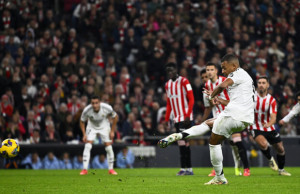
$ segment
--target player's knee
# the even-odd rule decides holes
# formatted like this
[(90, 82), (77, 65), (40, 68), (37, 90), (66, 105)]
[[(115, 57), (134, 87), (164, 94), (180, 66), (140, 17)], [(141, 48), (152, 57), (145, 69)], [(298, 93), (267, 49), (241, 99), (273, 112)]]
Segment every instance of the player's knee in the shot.
[(110, 146), (106, 146), (105, 149), (107, 153), (112, 153), (113, 151), (112, 145), (108, 145)]
[(85, 146), (84, 150), (86, 151), (90, 151), (92, 148), (92, 144), (90, 143), (86, 143)]

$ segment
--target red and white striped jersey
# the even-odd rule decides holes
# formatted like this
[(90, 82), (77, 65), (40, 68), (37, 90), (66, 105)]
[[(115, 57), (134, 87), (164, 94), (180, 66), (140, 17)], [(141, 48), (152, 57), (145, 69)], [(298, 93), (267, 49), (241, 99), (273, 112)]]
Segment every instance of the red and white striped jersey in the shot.
[(274, 125), (268, 128), (263, 127), (264, 124), (269, 122), (271, 118), (270, 114), (271, 115), (273, 113), (277, 114), (277, 106), (276, 99), (269, 94), (268, 94), (264, 97), (260, 97), (258, 93), (256, 92), (254, 97), (255, 99), (255, 105), (254, 109), (255, 115), (255, 120), (253, 125), (249, 127), (247, 127), (251, 130), (256, 129), (254, 130), (267, 131), (271, 131), (275, 130), (275, 129)]
[[(224, 81), (225, 81), (226, 77), (221, 76), (220, 75), (214, 84), (210, 79), (205, 83), (205, 88), (208, 90), (214, 90), (218, 85)], [(220, 104), (221, 105), (216, 105), (212, 108), (213, 116), (215, 119), (225, 108), (225, 106)], [(230, 100), (227, 89), (223, 90), (218, 96), (218, 97), (226, 100)], [(205, 108), (210, 106), (210, 103), (208, 99), (206, 94), (203, 94), (203, 99)]]
[(190, 112), (190, 120), (194, 119), (193, 118), (193, 114), (192, 110), (189, 111), (188, 91), (192, 93), (192, 88), (190, 82), (185, 77), (179, 76), (178, 77), (174, 82), (171, 78), (165, 85), (165, 88), (169, 102), (170, 102), (171, 109), (174, 116), (173, 120), (176, 123), (184, 121), (186, 115)]

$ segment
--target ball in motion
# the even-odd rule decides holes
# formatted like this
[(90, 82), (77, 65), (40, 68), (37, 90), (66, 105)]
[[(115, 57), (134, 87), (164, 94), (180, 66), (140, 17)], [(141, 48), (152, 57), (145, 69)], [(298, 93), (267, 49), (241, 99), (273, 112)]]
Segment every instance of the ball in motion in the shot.
[(17, 141), (13, 139), (5, 139), (0, 146), (1, 146), (0, 149), (0, 155), (5, 158), (12, 158), (17, 156), (20, 150), (20, 147)]

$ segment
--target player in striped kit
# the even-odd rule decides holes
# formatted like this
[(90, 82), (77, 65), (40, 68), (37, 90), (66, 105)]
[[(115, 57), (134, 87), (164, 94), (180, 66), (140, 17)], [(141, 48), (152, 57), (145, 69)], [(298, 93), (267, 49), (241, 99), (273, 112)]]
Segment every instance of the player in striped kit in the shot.
[[(285, 152), (282, 140), (281, 141), (280, 135), (275, 129), (274, 125), (276, 121), (277, 111), (277, 105), (276, 100), (272, 95), (268, 94), (269, 82), (268, 78), (264, 76), (258, 78), (257, 83), (257, 91), (254, 97), (255, 103), (255, 108), (254, 106), (255, 113), (254, 120), (255, 120), (253, 125), (249, 127), (255, 140), (259, 146), (262, 152), (269, 161), (269, 165), (273, 171), (278, 171), (279, 175), (290, 176), (292, 175), (284, 170), (285, 160)], [(278, 167), (274, 159), (271, 155), (269, 144), (273, 146), (277, 152), (277, 157)]]
[[(188, 80), (184, 77), (177, 75), (177, 65), (173, 62), (166, 64), (166, 69), (167, 75), (169, 79), (165, 85), (165, 89), (167, 94), (167, 106), (165, 120), (167, 122), (169, 121), (171, 112), (173, 112), (174, 118), (175, 127), (177, 132), (178, 133), (182, 131), (191, 127), (191, 122), (193, 119), (193, 111), (192, 113), (194, 102), (194, 97), (193, 93), (192, 88)], [(193, 175), (193, 172), (191, 164), (191, 154), (190, 147), (188, 141), (180, 140), (178, 142), (180, 154), (181, 170), (176, 175)]]
[[(233, 157), (235, 165), (235, 175), (241, 175), (239, 168), (240, 163), (240, 159), (242, 160), (244, 168), (244, 172), (243, 175), (246, 176), (250, 176), (249, 164), (248, 162), (246, 150), (242, 142), (241, 135), (240, 131), (231, 135), (232, 144), (231, 145)], [(228, 93), (227, 88), (220, 93), (216, 99), (215, 103), (209, 101), (206, 94), (203, 94), (203, 98), (205, 109), (204, 114), (202, 120), (206, 120), (211, 112), (211, 110), (213, 114), (213, 118), (217, 118), (218, 115), (224, 110), (230, 99)], [(214, 63), (208, 62), (206, 65), (206, 72), (208, 76), (208, 80), (205, 84), (205, 89), (209, 91), (213, 91), (219, 84), (223, 82), (226, 78), (222, 76), (218, 76), (218, 69), (216, 65)], [(212, 172), (207, 176), (215, 176), (215, 172), (213, 169)]]

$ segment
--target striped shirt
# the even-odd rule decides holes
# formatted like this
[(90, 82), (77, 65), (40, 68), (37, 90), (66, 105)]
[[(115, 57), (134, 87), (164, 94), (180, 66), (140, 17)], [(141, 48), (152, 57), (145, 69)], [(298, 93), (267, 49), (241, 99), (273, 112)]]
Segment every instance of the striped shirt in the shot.
[(256, 92), (254, 97), (255, 99), (255, 106), (254, 110), (255, 114), (255, 121), (253, 125), (249, 127), (251, 131), (253, 129), (263, 131), (271, 131), (275, 130), (274, 124), (268, 128), (263, 127), (263, 125), (269, 122), (271, 118), (271, 114), (273, 113), (277, 114), (277, 106), (276, 99), (269, 94), (268, 94), (264, 97), (260, 97), (258, 93)]
[[(188, 108), (188, 102), (187, 93), (192, 90), (192, 88), (188, 80), (188, 79), (185, 78), (181, 76), (179, 76), (174, 82), (171, 78), (165, 85), (165, 88), (167, 95), (169, 101), (171, 106), (172, 112), (174, 116), (173, 120), (176, 123), (184, 121), (185, 117), (186, 114), (187, 116)], [(193, 118), (193, 113), (191, 112), (190, 116), (190, 120), (194, 119)]]
[[(218, 85), (224, 81), (225, 81), (226, 77), (220, 76), (219, 76), (217, 80), (213, 83), (210, 79), (205, 83), (205, 88), (208, 90), (214, 90)], [(216, 118), (225, 108), (225, 106), (221, 104), (213, 106), (212, 110), (213, 114), (213, 117)], [(225, 89), (217, 96), (220, 98), (226, 100), (230, 100), (227, 89)], [(210, 107), (210, 103), (208, 99), (206, 94), (203, 94), (203, 99), (205, 108), (206, 107)]]

